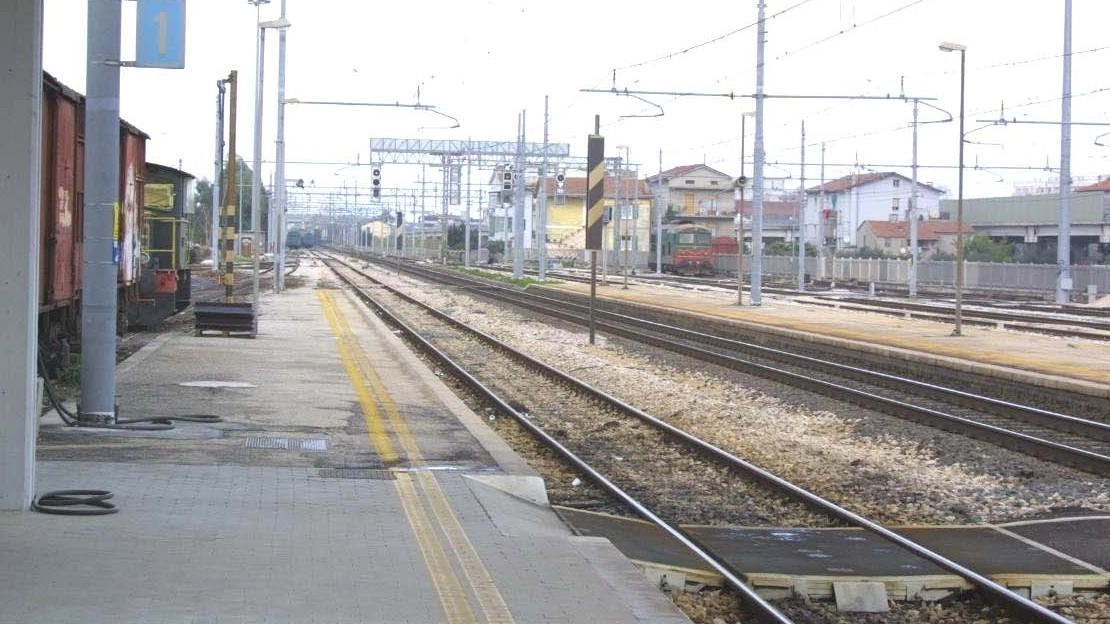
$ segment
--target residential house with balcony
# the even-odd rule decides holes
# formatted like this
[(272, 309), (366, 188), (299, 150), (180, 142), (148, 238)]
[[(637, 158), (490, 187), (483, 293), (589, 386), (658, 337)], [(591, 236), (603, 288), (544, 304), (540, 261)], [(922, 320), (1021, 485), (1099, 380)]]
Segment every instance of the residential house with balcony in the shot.
[(702, 217), (735, 214), (733, 180), (731, 176), (703, 164), (677, 166), (645, 179), (652, 190), (662, 189), (663, 201), (667, 208), (667, 214), (676, 217)]
[[(607, 214), (614, 215), (606, 228), (605, 245), (607, 249), (619, 248), (617, 241), (622, 232), (630, 251), (646, 251), (648, 247), (651, 216), (652, 194), (645, 182), (630, 177), (621, 179), (619, 187), (615, 178), (607, 177), (604, 182), (603, 201)], [(552, 255), (558, 255), (557, 249), (570, 253), (575, 253), (585, 248), (586, 192), (587, 182), (586, 177), (566, 177), (562, 184), (557, 183), (553, 176), (546, 179), (547, 233), (548, 243)], [(533, 178), (529, 185), (530, 213), (534, 213), (538, 198), (538, 186)], [(619, 203), (620, 209), (614, 212), (613, 207)]]
[[(811, 225), (804, 234), (806, 241), (837, 248), (861, 246), (857, 236), (865, 221), (907, 222), (913, 190), (912, 180), (896, 172), (873, 172), (868, 173), (856, 173), (807, 189), (806, 223)], [(945, 191), (918, 181), (918, 219), (939, 219), (939, 202)]]

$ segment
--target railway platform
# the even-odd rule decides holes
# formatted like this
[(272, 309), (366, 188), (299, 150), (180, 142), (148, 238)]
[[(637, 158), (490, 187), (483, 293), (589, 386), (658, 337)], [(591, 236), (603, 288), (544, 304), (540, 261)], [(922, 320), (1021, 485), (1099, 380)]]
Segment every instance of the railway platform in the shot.
[[(120, 513), (97, 517), (65, 517), (30, 513), (0, 515), (0, 561), (22, 563), (0, 566), (0, 621), (295, 622), (688, 622), (656, 586), (715, 581), (696, 561), (640, 522), (549, 507), (541, 479), (372, 314), (368, 313), (319, 267), (306, 267), (298, 285), (277, 296), (264, 294), (256, 339), (195, 335), (191, 326), (161, 336), (119, 366), (118, 377), (120, 418), (219, 415), (221, 423), (178, 422), (175, 429), (156, 432), (66, 428), (46, 417), (40, 433), (37, 491), (95, 488), (112, 490)], [(987, 353), (966, 366), (987, 366), (1100, 389), (1099, 370), (1072, 376), (1068, 354), (1110, 363), (1110, 354), (1067, 346), (1068, 340), (1017, 335), (1012, 341), (973, 327), (956, 339), (945, 325), (771, 300), (759, 309), (737, 308), (726, 294), (652, 292), (608, 286), (602, 296), (625, 297), (794, 330), (923, 357), (959, 358), (961, 353)], [(964, 585), (931, 564), (894, 555), (890, 546), (850, 531), (687, 527), (699, 539), (735, 554), (733, 562), (765, 595), (829, 596), (833, 582), (881, 580), (889, 598), (938, 597)], [(1018, 591), (1030, 593), (1110, 588), (1110, 551), (1092, 549), (1110, 529), (1110, 517), (1085, 517), (994, 527), (909, 527), (915, 539), (950, 551)], [(1033, 362), (1023, 369), (1001, 366), (1007, 359)], [(886, 323), (894, 323), (896, 337), (885, 343)]]
[(278, 295), (263, 294), (256, 339), (195, 335), (190, 326), (161, 336), (119, 365), (117, 390), (120, 418), (216, 415), (221, 423), (179, 422), (168, 432), (68, 428), (47, 417), (41, 422), (36, 492), (69, 489), (110, 489), (119, 513), (89, 517), (18, 513), (0, 515), (0, 622), (381, 622), (386, 623), (689, 622), (607, 539), (575, 535), (547, 505), (542, 481), (373, 315), (364, 311), (317, 267), (299, 275), (302, 285)]
[[(671, 287), (633, 281), (626, 290), (618, 279), (610, 277), (609, 285), (597, 287), (597, 296), (725, 319), (785, 333), (799, 334), (814, 342), (833, 344), (924, 364), (937, 363), (943, 366), (1038, 386), (1066, 389), (1110, 400), (1110, 342), (1069, 338), (1009, 330), (1005, 328), (964, 325), (960, 336), (952, 336), (952, 324), (919, 318), (906, 318), (824, 305), (811, 305), (797, 298), (764, 293), (760, 307), (749, 306), (749, 294), (745, 289), (743, 306), (738, 306), (736, 291), (710, 287), (695, 289)], [(566, 281), (548, 287), (589, 295), (589, 284)]]

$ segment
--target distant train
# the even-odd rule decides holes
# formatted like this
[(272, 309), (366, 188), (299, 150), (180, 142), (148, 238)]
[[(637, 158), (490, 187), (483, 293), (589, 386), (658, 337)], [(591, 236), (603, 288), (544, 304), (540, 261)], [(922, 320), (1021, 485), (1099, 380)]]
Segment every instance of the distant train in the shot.
[[(679, 222), (664, 226), (662, 236), (662, 272), (696, 276), (710, 276), (715, 274), (713, 258), (713, 230), (687, 222)], [(653, 234), (649, 264), (652, 269), (656, 270), (655, 263), (657, 238)]]
[(287, 249), (292, 249), (311, 248), (315, 246), (316, 240), (315, 232), (310, 230), (294, 229), (288, 231), (286, 237), (286, 245)]
[[(146, 142), (150, 136), (121, 119), (119, 133), (119, 188), (114, 242), (117, 274), (118, 328), (153, 325), (189, 305), (190, 292), (182, 223), (192, 207), (190, 196), (192, 176), (172, 168), (146, 163)], [(42, 175), (39, 313), (39, 341), (50, 350), (79, 339), (84, 247), (84, 132), (85, 98), (44, 71), (42, 106)]]

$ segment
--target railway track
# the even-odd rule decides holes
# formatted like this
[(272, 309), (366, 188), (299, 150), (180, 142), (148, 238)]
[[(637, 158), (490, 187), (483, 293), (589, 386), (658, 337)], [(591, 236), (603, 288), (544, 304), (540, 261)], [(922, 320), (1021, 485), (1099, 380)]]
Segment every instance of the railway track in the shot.
[[(1110, 310), (1038, 305), (1019, 303), (982, 302), (963, 305), (961, 322), (968, 325), (1003, 328), (1019, 331), (1110, 342)], [(764, 293), (796, 298), (804, 297), (807, 304), (847, 309), (864, 310), (882, 314), (931, 320), (944, 323), (954, 323), (954, 307), (942, 300), (928, 302), (882, 298), (829, 294), (827, 288), (811, 288), (803, 294), (794, 288), (772, 286), (763, 286)], [(712, 287), (735, 291), (736, 283), (733, 279), (697, 278), (662, 275), (636, 275), (630, 279), (652, 283), (667, 283), (693, 287)], [(548, 271), (558, 279), (589, 283), (589, 276), (567, 271)], [(619, 282), (624, 278), (610, 275), (609, 283)]]
[[(802, 505), (811, 511), (804, 522), (811, 526), (849, 525), (863, 528), (961, 577), (1029, 622), (1068, 622), (1063, 617), (1002, 587), (988, 578), (890, 530), (753, 465), (693, 435), (679, 429), (469, 327), (445, 314), (381, 283), (351, 266), (331, 260), (328, 265), (367, 303), (444, 368), (499, 411), (513, 416), (520, 424), (631, 509), (686, 545), (744, 598), (744, 602), (764, 621), (789, 622), (794, 621), (757, 595), (727, 561), (695, 541), (678, 526), (681, 521), (752, 522), (752, 514), (771, 524), (781, 519), (782, 510)], [(728, 505), (715, 504), (714, 517), (688, 517), (689, 500), (708, 495), (707, 488), (716, 488)]]
[[(597, 327), (606, 333), (673, 352), (736, 371), (765, 378), (904, 419), (953, 432), (1103, 476), (1110, 475), (1110, 424), (1103, 413), (1101, 419), (1082, 418), (932, 383), (751, 342), (742, 341), (600, 309), (597, 313)], [(582, 326), (590, 321), (587, 307), (449, 273), (410, 266), (405, 269), (416, 272), (424, 279), (472, 290), (481, 296)]]

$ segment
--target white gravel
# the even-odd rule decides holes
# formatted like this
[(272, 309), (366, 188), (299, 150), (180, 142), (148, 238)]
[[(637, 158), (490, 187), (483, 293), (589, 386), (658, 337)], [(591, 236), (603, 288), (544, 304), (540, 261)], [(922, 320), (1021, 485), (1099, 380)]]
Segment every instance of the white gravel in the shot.
[(470, 325), (603, 389), (646, 411), (857, 512), (887, 524), (991, 522), (1059, 514), (1061, 509), (1110, 512), (1110, 481), (968, 439), (813, 396), (812, 404), (835, 407), (836, 413), (773, 397), (752, 386), (767, 388), (769, 384), (652, 349), (629, 346), (599, 333), (595, 345), (589, 345), (584, 331), (553, 326), (451, 290), (377, 270), (374, 277), (397, 287)]

